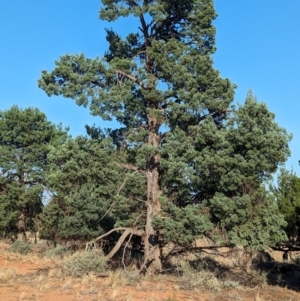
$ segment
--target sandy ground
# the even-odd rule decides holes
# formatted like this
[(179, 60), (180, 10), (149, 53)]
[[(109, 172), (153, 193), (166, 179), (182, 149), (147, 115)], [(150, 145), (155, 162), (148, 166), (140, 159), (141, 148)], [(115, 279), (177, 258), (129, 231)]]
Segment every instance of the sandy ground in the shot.
[(40, 258), (36, 255), (29, 255), (23, 256), (16, 254), (7, 252), (2, 244), (0, 247), (0, 300), (3, 301), (43, 301), (69, 301), (74, 300), (79, 301), (133, 301), (137, 300), (158, 301), (163, 300), (170, 301), (183, 300), (206, 301), (230, 301), (234, 300), (241, 301), (273, 301), (293, 301), (300, 300), (300, 293), (284, 288), (273, 286), (266, 286), (259, 288), (224, 289), (217, 293), (195, 289), (189, 290), (182, 288), (178, 279), (167, 276), (158, 276), (152, 279), (146, 279), (132, 283), (127, 283), (117, 275), (112, 273), (107, 277), (101, 278), (94, 275), (88, 275), (82, 278), (77, 278), (65, 277), (57, 267), (57, 262), (49, 259), (44, 259)]

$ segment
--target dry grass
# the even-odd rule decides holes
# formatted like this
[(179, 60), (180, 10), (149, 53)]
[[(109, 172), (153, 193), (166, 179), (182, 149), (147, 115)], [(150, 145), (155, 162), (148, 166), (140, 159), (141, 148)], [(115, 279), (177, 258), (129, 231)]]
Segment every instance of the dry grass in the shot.
[(146, 299), (146, 301), (160, 301), (162, 300), (158, 297), (153, 293), (152, 292), (151, 296)]
[(2, 267), (0, 271), (0, 282), (6, 282), (16, 278), (16, 273), (15, 269), (11, 269), (6, 267)]
[[(54, 293), (73, 297), (69, 300), (96, 301), (110, 300), (115, 301), (134, 301), (138, 300), (155, 301), (177, 301), (182, 300), (195, 301), (202, 300), (208, 301), (212, 300), (254, 301), (300, 301), (300, 294), (287, 289), (266, 286), (266, 274), (255, 274), (252, 281), (256, 283), (256, 288), (250, 289), (228, 278), (220, 280), (214, 273), (210, 272), (201, 266), (194, 268), (189, 265), (187, 261), (178, 263), (178, 277), (166, 275), (151, 277), (140, 276), (136, 271), (122, 269), (111, 271), (106, 270), (107, 277), (96, 277), (100, 275), (90, 272), (86, 272), (79, 278), (66, 273), (63, 267), (64, 261), (58, 256), (42, 258), (36, 254), (23, 255), (9, 252), (5, 246), (0, 244), (1, 259), (4, 266), (0, 271), (0, 289), (9, 288), (19, 288), (15, 298), (6, 300), (32, 300), (37, 301), (44, 300), (43, 296), (50, 295)], [(72, 257), (68, 256), (66, 260)]]
[(168, 297), (167, 301), (179, 301), (177, 298), (175, 292), (173, 295)]
[(259, 290), (258, 292), (256, 292), (254, 297), (254, 301), (263, 301), (265, 300), (261, 299)]
[(3, 253), (7, 253), (8, 248), (9, 250), (10, 245), (2, 241), (0, 241), (0, 254), (2, 255)]
[(197, 288), (204, 288), (215, 292), (219, 292), (222, 286), (220, 282), (215, 276), (212, 272), (207, 271), (203, 269), (195, 270), (197, 269), (192, 268), (189, 262), (182, 260), (179, 264), (178, 270), (181, 274), (180, 279), (181, 277), (182, 286), (188, 289)]
[(21, 294), (18, 300), (18, 301), (22, 301), (26, 299), (24, 298), (28, 299), (26, 297), (27, 289), (24, 289)]
[[(24, 264), (26, 263), (30, 264), (34, 264), (40, 261), (41, 257), (36, 254), (33, 253), (23, 254), (11, 252), (8, 250), (2, 250), (1, 255), (8, 261), (17, 261)], [(50, 260), (43, 260), (44, 264), (46, 261), (51, 262)]]
[(75, 284), (74, 279), (70, 277), (71, 278), (67, 278), (63, 280), (65, 281), (59, 281), (63, 283), (61, 285), (60, 288), (61, 291), (68, 290), (74, 288)]
[(135, 272), (133, 271), (129, 271), (118, 269), (119, 270), (111, 271), (110, 271), (108, 279), (108, 285), (113, 288), (122, 287), (134, 284), (139, 284), (141, 279), (139, 275)]

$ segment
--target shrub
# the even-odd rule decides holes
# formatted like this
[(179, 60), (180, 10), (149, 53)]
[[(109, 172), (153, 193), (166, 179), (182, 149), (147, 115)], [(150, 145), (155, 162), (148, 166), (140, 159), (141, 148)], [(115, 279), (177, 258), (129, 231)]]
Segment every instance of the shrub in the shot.
[(189, 263), (185, 261), (181, 261), (180, 263), (179, 270), (181, 274), (183, 284), (189, 288), (204, 288), (208, 289), (212, 291), (219, 292), (221, 287), (221, 283), (219, 281), (212, 272), (204, 270), (205, 269), (197, 270), (192, 267), (191, 267)]
[(22, 242), (24, 241), (19, 241), (17, 240), (10, 246), (9, 251), (16, 253), (24, 254), (28, 254), (32, 249), (32, 245), (30, 243)]
[(102, 250), (94, 249), (87, 252), (79, 252), (74, 254), (63, 262), (63, 268), (66, 274), (77, 277), (81, 277), (90, 272), (98, 273), (102, 273), (106, 271), (107, 267), (107, 260), (104, 255)]
[(49, 249), (44, 252), (44, 255), (47, 257), (58, 257), (62, 258), (66, 256), (66, 255), (70, 255), (71, 251), (67, 249), (62, 246), (57, 246), (57, 247)]

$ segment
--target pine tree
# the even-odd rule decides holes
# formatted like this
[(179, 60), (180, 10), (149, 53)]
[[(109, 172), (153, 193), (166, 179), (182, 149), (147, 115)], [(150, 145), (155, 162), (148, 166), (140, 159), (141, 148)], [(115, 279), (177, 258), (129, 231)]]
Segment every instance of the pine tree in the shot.
[[(282, 228), (286, 225), (283, 216), (279, 213), (277, 205), (265, 188), (265, 184), (276, 170), (279, 164), (284, 162), (289, 154), (288, 143), (290, 137), (283, 128), (279, 127), (274, 120), (275, 115), (269, 112), (264, 103), (259, 103), (250, 91), (244, 105), (239, 107), (223, 121), (224, 126), (219, 128), (212, 119), (208, 119), (196, 126), (189, 126), (190, 137), (185, 137), (183, 133), (177, 130), (168, 134), (168, 143), (164, 144), (161, 151), (163, 159), (161, 165), (166, 168), (163, 185), (168, 188), (165, 194), (163, 216), (157, 216), (154, 220), (156, 227), (164, 230), (164, 239), (187, 247), (193, 242), (199, 233), (203, 233), (211, 239), (229, 246), (237, 245), (262, 250), (287, 238)], [(200, 216), (196, 212), (203, 212)], [(210, 213), (205, 216), (204, 212)]]
[[(274, 116), (269, 114), (264, 106), (254, 103), (239, 109), (236, 116), (230, 106), (233, 99), (235, 86), (227, 79), (222, 79), (218, 71), (214, 69), (212, 56), (215, 51), (215, 29), (212, 23), (216, 17), (213, 0), (143, 1), (121, 1), (103, 0), (99, 19), (112, 22), (122, 17), (135, 17), (138, 23), (136, 31), (123, 38), (111, 29), (107, 31), (108, 50), (103, 58), (89, 59), (82, 55), (63, 55), (52, 72), (43, 71), (38, 85), (49, 95), (62, 95), (75, 100), (78, 105), (89, 106), (91, 113), (107, 120), (115, 119), (123, 126), (109, 133), (119, 151), (126, 153), (127, 161), (123, 167), (141, 174), (146, 178), (145, 194), (141, 202), (146, 205), (139, 207), (142, 218), (125, 231), (116, 246), (120, 247), (129, 234), (141, 236), (144, 250), (144, 267), (150, 273), (162, 270), (161, 246), (169, 240), (179, 244), (191, 244), (196, 238), (216, 232), (232, 230), (232, 223), (221, 225), (221, 218), (227, 202), (236, 203), (235, 198), (242, 204), (250, 193), (245, 187), (251, 186), (251, 191), (259, 188), (263, 179), (276, 170), (278, 164), (285, 161), (288, 154), (288, 135), (274, 123)], [(259, 142), (269, 143), (273, 133), (275, 139), (279, 138), (270, 156), (263, 152), (271, 150), (263, 148), (261, 155)], [(236, 225), (250, 220), (238, 216), (251, 207), (246, 205), (240, 210), (236, 210)], [(278, 232), (277, 240), (283, 236), (280, 227), (283, 221), (279, 217), (275, 227)], [(252, 147), (265, 159), (263, 166), (259, 164)], [(253, 194), (246, 199), (252, 204), (257, 198)], [(261, 123), (257, 116), (262, 108), (264, 119)], [(247, 114), (253, 112), (254, 126)], [(249, 241), (229, 238), (234, 243)], [(266, 231), (269, 240), (271, 231)], [(234, 237), (242, 237), (234, 232)]]
[(287, 234), (288, 240), (280, 245), (288, 246), (291, 249), (299, 247), (300, 241), (300, 220), (299, 216), (300, 212), (300, 178), (296, 175), (294, 171), (289, 171), (283, 168), (281, 168), (279, 173), (277, 177), (277, 185), (271, 185), (271, 190), (278, 204), (279, 210), (283, 214), (285, 219), (287, 223), (285, 230)]
[(25, 234), (26, 231), (34, 230), (37, 216), (41, 211), (43, 206), (42, 199), (45, 186), (45, 172), (47, 168), (47, 155), (50, 149), (49, 145), (58, 145), (63, 142), (66, 137), (66, 132), (63, 131), (60, 126), (56, 126), (47, 121), (46, 116), (37, 109), (30, 108), (22, 110), (15, 106), (9, 110), (0, 112), (0, 232), (4, 235), (20, 233)]
[(138, 202), (137, 198), (144, 194), (140, 190), (145, 181), (143, 177), (134, 177), (128, 172), (117, 166), (117, 162), (121, 162), (122, 158), (116, 151), (110, 138), (106, 138), (94, 128), (89, 128), (89, 132), (93, 134), (94, 140), (83, 137), (71, 138), (59, 147), (52, 148), (48, 156), (49, 164), (49, 169), (46, 177), (48, 188), (52, 193), (53, 197), (50, 202), (45, 208), (41, 216), (42, 222), (42, 236), (55, 242), (59, 239), (68, 240), (87, 241), (105, 233), (114, 227), (129, 227), (136, 219), (138, 214), (135, 209)]

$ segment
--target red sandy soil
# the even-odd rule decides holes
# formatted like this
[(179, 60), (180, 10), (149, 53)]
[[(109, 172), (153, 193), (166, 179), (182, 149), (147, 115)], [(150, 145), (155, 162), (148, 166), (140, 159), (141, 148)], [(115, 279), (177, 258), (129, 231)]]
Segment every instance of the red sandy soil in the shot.
[(48, 259), (43, 259), (35, 255), (22, 256), (17, 254), (13, 254), (3, 250), (0, 245), (0, 301), (61, 301), (134, 301), (142, 300), (151, 301), (177, 301), (181, 300), (208, 301), (230, 301), (234, 300), (241, 301), (293, 301), (300, 300), (300, 293), (283, 288), (267, 286), (260, 288), (257, 287), (252, 289), (244, 288), (237, 290), (231, 289), (223, 290), (217, 293), (198, 289), (186, 290), (180, 286), (178, 279), (169, 276), (157, 277), (150, 280), (143, 280), (130, 284), (126, 284), (116, 277), (109, 277), (103, 278), (90, 275), (80, 279), (78, 278), (65, 277), (56, 267), (56, 263)]

